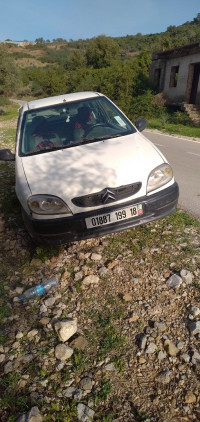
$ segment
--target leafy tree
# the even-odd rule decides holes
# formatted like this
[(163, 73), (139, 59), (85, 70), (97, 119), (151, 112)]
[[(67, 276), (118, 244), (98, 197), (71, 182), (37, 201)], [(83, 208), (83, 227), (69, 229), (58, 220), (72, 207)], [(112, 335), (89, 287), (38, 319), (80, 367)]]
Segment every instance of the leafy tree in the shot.
[(119, 58), (121, 50), (117, 42), (110, 38), (103, 35), (102, 35), (93, 39), (86, 49), (86, 53), (87, 63), (88, 65), (93, 67), (93, 68), (97, 69), (110, 66)]
[(2, 48), (0, 48), (0, 95), (3, 95), (8, 96), (14, 92), (20, 85), (21, 84), (19, 72), (17, 68), (14, 63), (14, 61), (11, 57), (7, 55), (5, 50)]
[(42, 37), (35, 39), (36, 44), (44, 44), (45, 42), (44, 38)]
[(74, 50), (68, 57), (66, 65), (66, 68), (70, 70), (74, 70), (78, 68), (85, 67), (87, 63), (85, 54), (80, 50), (76, 49), (78, 50)]

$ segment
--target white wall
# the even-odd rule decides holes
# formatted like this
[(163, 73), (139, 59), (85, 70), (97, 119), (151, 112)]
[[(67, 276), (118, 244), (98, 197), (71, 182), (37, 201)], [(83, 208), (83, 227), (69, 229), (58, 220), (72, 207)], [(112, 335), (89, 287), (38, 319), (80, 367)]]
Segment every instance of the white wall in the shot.
[[(164, 86), (164, 90), (163, 90), (168, 96), (170, 98), (176, 101), (184, 101), (185, 99), (185, 95), (187, 86), (189, 67), (190, 64), (200, 62), (200, 54), (198, 53), (199, 54), (190, 55), (182, 57), (171, 59), (167, 61), (166, 65), (166, 69)], [(171, 70), (172, 66), (179, 66), (179, 71), (177, 85), (176, 87), (170, 87), (170, 80)], [(200, 83), (199, 81), (198, 90), (198, 97), (200, 97)]]

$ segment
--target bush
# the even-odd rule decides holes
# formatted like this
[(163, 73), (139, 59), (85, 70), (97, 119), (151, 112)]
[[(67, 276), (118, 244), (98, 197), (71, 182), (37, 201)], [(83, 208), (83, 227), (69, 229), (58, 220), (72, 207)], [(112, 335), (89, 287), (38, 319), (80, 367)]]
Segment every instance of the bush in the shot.
[(191, 120), (188, 115), (184, 112), (180, 111), (178, 111), (174, 112), (171, 116), (170, 121), (172, 123), (186, 125), (184, 126), (190, 125), (192, 124)]
[(134, 119), (141, 117), (142, 118), (155, 117), (159, 117), (161, 118), (166, 115), (165, 107), (161, 105), (155, 105), (153, 104), (154, 94), (151, 90), (148, 89), (144, 94), (134, 97), (131, 102), (131, 118)]
[(9, 105), (10, 102), (9, 101), (5, 96), (0, 95), (0, 106), (4, 106)]

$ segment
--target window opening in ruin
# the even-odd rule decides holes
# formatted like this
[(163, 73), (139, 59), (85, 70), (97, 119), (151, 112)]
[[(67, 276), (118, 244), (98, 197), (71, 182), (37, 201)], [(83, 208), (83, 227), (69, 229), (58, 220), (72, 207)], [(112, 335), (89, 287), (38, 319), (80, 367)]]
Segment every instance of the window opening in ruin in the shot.
[(178, 76), (179, 70), (179, 66), (172, 66), (171, 69), (170, 82), (169, 86), (171, 87), (175, 87), (177, 86)]

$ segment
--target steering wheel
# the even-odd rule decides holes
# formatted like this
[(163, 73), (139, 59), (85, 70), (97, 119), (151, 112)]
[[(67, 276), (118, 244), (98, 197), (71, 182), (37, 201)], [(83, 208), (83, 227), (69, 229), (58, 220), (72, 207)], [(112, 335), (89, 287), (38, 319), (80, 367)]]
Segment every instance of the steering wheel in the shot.
[(84, 137), (90, 134), (90, 132), (91, 132), (95, 129), (97, 128), (98, 131), (98, 128), (103, 127), (107, 127), (107, 125), (103, 123), (97, 123), (95, 124), (89, 125), (87, 129), (85, 129), (85, 132)]

